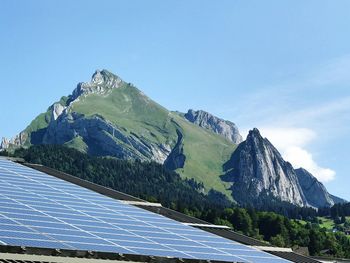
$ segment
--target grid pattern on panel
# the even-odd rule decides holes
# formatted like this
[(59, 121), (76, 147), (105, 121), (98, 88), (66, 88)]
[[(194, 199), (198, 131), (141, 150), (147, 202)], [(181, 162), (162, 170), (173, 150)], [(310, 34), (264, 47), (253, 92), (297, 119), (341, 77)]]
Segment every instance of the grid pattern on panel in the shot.
[(193, 227), (187, 226), (181, 223), (165, 217), (119, 201), (19, 164), (0, 158), (0, 244), (53, 248), (88, 250), (96, 251), (195, 259), (261, 263), (270, 262), (289, 262), (278, 257)]

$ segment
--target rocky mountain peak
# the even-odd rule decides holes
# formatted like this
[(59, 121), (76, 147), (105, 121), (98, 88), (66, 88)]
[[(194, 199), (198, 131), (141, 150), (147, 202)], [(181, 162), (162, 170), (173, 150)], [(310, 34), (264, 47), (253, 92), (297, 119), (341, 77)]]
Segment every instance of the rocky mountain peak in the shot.
[(262, 137), (259, 130), (256, 128), (252, 128), (254, 129), (250, 130), (248, 134), (246, 139), (246, 143), (252, 143), (256, 144), (261, 143), (268, 143), (268, 141), (267, 139)]
[(196, 110), (190, 109), (184, 116), (187, 120), (201, 127), (209, 130), (224, 137), (233, 143), (238, 144), (243, 141), (242, 137), (239, 132), (238, 127), (234, 123), (217, 117), (205, 111), (201, 110)]
[(101, 95), (109, 93), (112, 89), (118, 88), (123, 84), (123, 80), (122, 79), (106, 70), (96, 70), (94, 74), (92, 75), (91, 80), (90, 82), (82, 82), (78, 84), (76, 89), (73, 91), (71, 99), (73, 101), (80, 97), (81, 96), (85, 96), (91, 94), (101, 94)]
[(102, 75), (101, 72), (102, 71), (96, 70), (94, 74), (92, 76), (91, 83), (93, 83), (95, 85), (101, 85), (104, 81), (103, 73)]
[(313, 175), (306, 170), (302, 168), (300, 168), (295, 170), (296, 173), (298, 177), (298, 180), (303, 190), (305, 196), (309, 205), (313, 206), (314, 207), (329, 207), (337, 203), (327, 191), (323, 184), (316, 179)]
[(257, 128), (253, 128), (253, 129), (249, 131), (248, 136), (249, 137), (257, 137), (263, 139), (263, 138), (260, 133), (260, 132)]
[[(225, 165), (225, 169), (228, 171), (226, 179), (233, 182), (233, 191), (235, 199), (243, 203), (253, 201), (260, 197), (267, 195), (299, 206), (303, 206), (307, 205), (304, 195), (298, 181), (297, 176), (293, 168), (289, 163), (284, 161), (280, 154), (277, 150), (267, 139), (262, 137), (258, 129), (249, 130), (249, 133), (246, 140), (240, 144), (231, 157), (230, 161)], [(242, 200), (243, 197), (249, 200)]]
[(24, 144), (28, 137), (28, 136), (25, 132), (21, 132), (13, 138), (12, 139), (8, 139), (3, 137), (1, 140), (0, 145), (0, 151), (3, 150), (7, 149), (12, 146), (16, 146), (14, 147), (20, 146)]
[(336, 203), (345, 201), (329, 194), (323, 184), (316, 179), (313, 175), (306, 170), (302, 168), (294, 170), (291, 164), (283, 159), (281, 155), (268, 139), (263, 137), (258, 129), (254, 128), (249, 132), (246, 140), (240, 144), (232, 155), (230, 161), (224, 165), (227, 172), (226, 179), (233, 182), (233, 190), (234, 198), (241, 203), (250, 202), (258, 202), (262, 199), (272, 195), (275, 198), (300, 206), (305, 206), (320, 207), (331, 206)]
[[(280, 159), (284, 161), (282, 157), (279, 152), (268, 139), (262, 136), (260, 132), (257, 128), (254, 128), (248, 132), (247, 138), (244, 142), (250, 147), (258, 152), (259, 151), (263, 151), (266, 149)], [(287, 161), (286, 164), (290, 165)]]

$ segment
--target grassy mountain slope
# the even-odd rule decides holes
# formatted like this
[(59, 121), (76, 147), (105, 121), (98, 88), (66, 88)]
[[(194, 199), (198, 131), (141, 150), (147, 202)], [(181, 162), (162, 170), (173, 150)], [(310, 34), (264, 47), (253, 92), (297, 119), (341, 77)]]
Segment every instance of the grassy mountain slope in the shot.
[(75, 112), (81, 113), (87, 116), (99, 115), (113, 124), (124, 129), (126, 133), (133, 133), (143, 137), (148, 140), (159, 143), (168, 143), (172, 145), (176, 142), (176, 129), (171, 123), (170, 113), (163, 107), (151, 100), (135, 87), (128, 84), (123, 84), (121, 88), (115, 89), (107, 96), (103, 96), (96, 94), (91, 94), (72, 104), (71, 110)]
[[(224, 193), (232, 199), (229, 189), (229, 185), (221, 180), (219, 176), (223, 173), (222, 164), (228, 160), (235, 148), (235, 145), (224, 138), (218, 135), (197, 126), (187, 121), (180, 115), (174, 112), (170, 112), (144, 95), (141, 91), (129, 84), (124, 84), (121, 88), (115, 89), (108, 96), (104, 96), (93, 94), (87, 96), (72, 104), (71, 110), (85, 115), (86, 117), (97, 115), (101, 116), (113, 124), (123, 129), (128, 134), (133, 133), (145, 139), (156, 143), (167, 144), (174, 146), (177, 140), (177, 129), (183, 134), (183, 145), (186, 158), (185, 166), (177, 171), (184, 177), (189, 178), (193, 178), (203, 183), (207, 190), (212, 188)], [(68, 144), (74, 147), (80, 149), (82, 142), (76, 142)]]
[[(32, 132), (36, 133), (40, 133), (40, 131), (42, 131), (49, 125), (51, 118), (52, 106), (51, 106), (46, 110), (47, 111), (40, 114), (27, 126), (23, 132), (31, 136), (33, 136)], [(62, 105), (66, 106), (67, 101), (69, 97), (64, 96), (60, 99), (59, 103)], [(26, 141), (24, 146), (28, 146), (27, 147), (31, 145), (31, 141), (35, 141), (35, 138), (30, 138), (30, 139)]]
[[(73, 95), (69, 97), (62, 97), (59, 103), (63, 106), (68, 106), (67, 112), (81, 114), (87, 119), (98, 116), (117, 128), (126, 137), (133, 136), (144, 142), (160, 145), (173, 149), (178, 142), (178, 132), (182, 137), (181, 146), (186, 159), (183, 167), (176, 170), (184, 178), (193, 178), (204, 185), (206, 191), (214, 189), (223, 193), (231, 199), (230, 185), (219, 178), (223, 173), (222, 166), (230, 157), (236, 146), (231, 142), (220, 136), (187, 121), (181, 114), (169, 111), (149, 98), (130, 83), (122, 82), (118, 88), (114, 88), (103, 94), (97, 93), (84, 94), (74, 101)], [(25, 130), (30, 139), (26, 142), (26, 146), (33, 144), (42, 144), (42, 138), (51, 120), (52, 106), (50, 106), (46, 112), (39, 115)], [(88, 147), (96, 147), (79, 135), (64, 142), (66, 146), (77, 149), (82, 152), (90, 152)], [(126, 149), (133, 150), (131, 145), (105, 132), (101, 131), (110, 139)], [(106, 70), (101, 72), (105, 78), (102, 87), (109, 88), (108, 80), (119, 78)]]
[(186, 159), (185, 166), (176, 170), (185, 177), (190, 178), (194, 178), (195, 180), (203, 182), (205, 186), (210, 186), (219, 191), (224, 193), (232, 199), (230, 189), (230, 184), (221, 180), (219, 176), (223, 174), (223, 169), (222, 164), (226, 162), (230, 157), (236, 146), (222, 137), (207, 130), (199, 128), (199, 127), (187, 121), (178, 115), (174, 115), (174, 119), (182, 129), (184, 136), (183, 140), (184, 152)]

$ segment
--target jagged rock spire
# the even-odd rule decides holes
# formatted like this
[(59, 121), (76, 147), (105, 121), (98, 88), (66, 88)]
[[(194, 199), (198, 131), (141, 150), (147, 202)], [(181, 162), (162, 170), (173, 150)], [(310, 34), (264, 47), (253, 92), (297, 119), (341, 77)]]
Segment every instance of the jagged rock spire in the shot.
[(306, 206), (307, 202), (298, 181), (297, 176), (291, 164), (283, 160), (280, 154), (277, 150), (267, 139), (262, 137), (258, 129), (255, 128), (249, 132), (246, 140), (240, 144), (225, 167), (228, 172), (226, 176), (228, 180), (234, 182), (233, 189), (234, 198), (243, 203), (248, 202), (253, 202), (261, 196), (266, 195), (300, 206)]

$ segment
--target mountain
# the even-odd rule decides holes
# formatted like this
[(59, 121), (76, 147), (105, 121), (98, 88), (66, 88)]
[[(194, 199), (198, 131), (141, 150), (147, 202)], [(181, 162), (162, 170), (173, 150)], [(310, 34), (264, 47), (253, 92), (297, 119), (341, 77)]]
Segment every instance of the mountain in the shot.
[(329, 207), (337, 203), (347, 202), (342, 199), (329, 194), (323, 184), (318, 181), (313, 175), (304, 169), (300, 168), (295, 170), (289, 162), (286, 162), (276, 148), (272, 145), (268, 139), (262, 137), (258, 129), (255, 128), (249, 132), (246, 140), (240, 144), (232, 155), (230, 159), (224, 166), (226, 172), (222, 179), (233, 183), (232, 190), (234, 199), (240, 203), (269, 202), (273, 200), (279, 200), (300, 206), (308, 206), (317, 208), (324, 207)]
[(122, 159), (153, 161), (166, 165), (170, 170), (175, 170), (185, 178), (193, 178), (203, 183), (207, 192), (212, 188), (222, 192), (232, 199), (228, 183), (221, 180), (219, 176), (223, 173), (222, 164), (227, 161), (237, 145), (222, 136), (188, 121), (181, 113), (169, 111), (149, 98), (133, 85), (124, 81), (119, 77), (106, 70), (97, 70), (89, 82), (79, 83), (70, 96), (64, 97), (49, 107), (47, 111), (37, 116), (23, 132), (13, 140), (4, 140), (4, 149), (11, 145), (24, 146), (47, 144), (57, 144), (71, 147), (94, 156), (112, 156)]
[(313, 175), (303, 168), (295, 169), (298, 179), (299, 183), (307, 200), (308, 204), (314, 207), (330, 207), (337, 203), (342, 203), (346, 202), (346, 201), (338, 197), (332, 195), (328, 193), (328, 192), (322, 183), (317, 180)]
[(277, 150), (267, 139), (262, 137), (256, 128), (249, 132), (246, 140), (239, 145), (229, 161), (225, 165), (226, 173), (224, 177), (225, 181), (233, 182), (232, 191), (235, 200), (241, 203), (252, 203), (260, 198), (269, 196), (300, 206), (306, 206), (307, 202), (298, 180), (297, 176), (291, 164), (285, 161)]
[(225, 120), (219, 118), (207, 112), (201, 110), (195, 111), (191, 109), (183, 116), (188, 120), (193, 123), (203, 128), (207, 129), (223, 136), (234, 143), (237, 144), (241, 143), (243, 140), (236, 125), (232, 122)]
[(335, 204), (344, 204), (349, 202), (349, 201), (339, 197), (335, 196), (331, 194), (329, 194), (332, 199), (333, 200)]
[(267, 139), (262, 137), (257, 129), (252, 129), (244, 142), (236, 125), (232, 122), (222, 119), (202, 110), (190, 110), (186, 113), (171, 112), (148, 97), (133, 85), (124, 81), (119, 77), (106, 70), (97, 70), (92, 76), (91, 81), (79, 83), (70, 96), (63, 97), (49, 107), (47, 111), (37, 116), (21, 133), (11, 140), (2, 139), (0, 149), (22, 146), (49, 144), (64, 145), (95, 156), (111, 156), (121, 159), (129, 160), (152, 161), (162, 164), (170, 170), (174, 170), (184, 178), (192, 178), (204, 186), (203, 192), (208, 193), (212, 188), (224, 194), (231, 200), (243, 204), (247, 203), (281, 201), (300, 206), (316, 206), (327, 205), (341, 200), (328, 194), (322, 184), (311, 185), (309, 177), (300, 177), (290, 164), (284, 160), (276, 149)]

